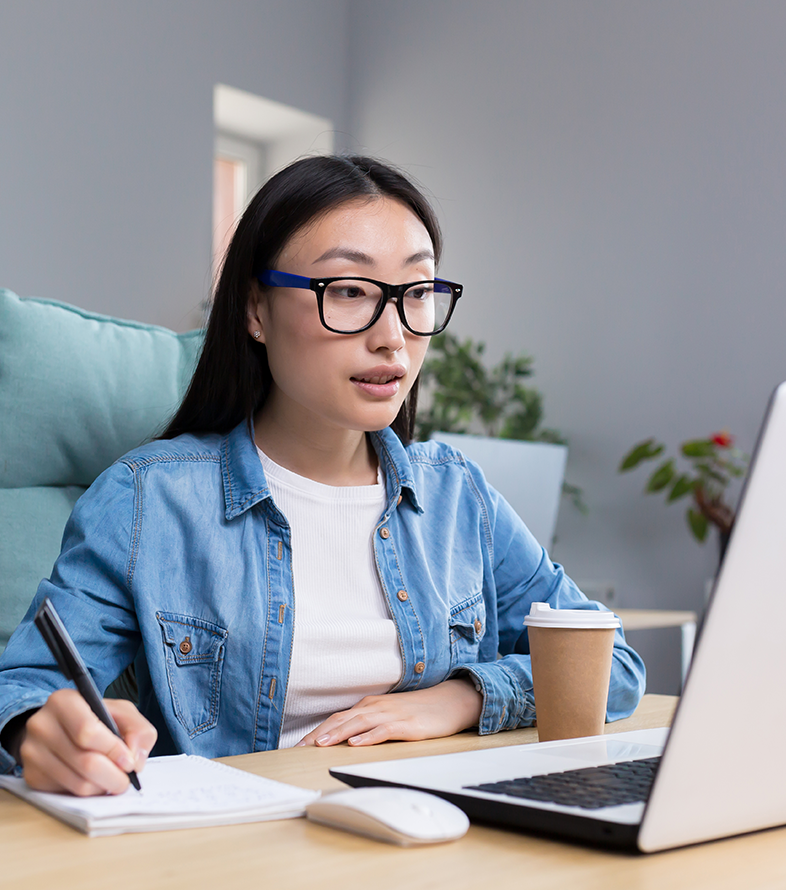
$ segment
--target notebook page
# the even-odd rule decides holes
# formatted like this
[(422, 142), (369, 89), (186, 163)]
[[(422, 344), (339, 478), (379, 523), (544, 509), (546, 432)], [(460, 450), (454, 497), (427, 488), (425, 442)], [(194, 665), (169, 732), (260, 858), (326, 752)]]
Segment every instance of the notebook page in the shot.
[(51, 813), (77, 825), (84, 823), (87, 828), (100, 825), (103, 820), (111, 820), (115, 828), (122, 827), (125, 816), (139, 830), (139, 821), (149, 817), (152, 824), (157, 817), (176, 816), (202, 816), (194, 821), (201, 824), (220, 823), (227, 815), (256, 814), (261, 818), (275, 814), (297, 815), (320, 794), (268, 779), (194, 755), (176, 755), (149, 759), (140, 777), (142, 793), (130, 787), (124, 794), (82, 798), (69, 795), (32, 791), (21, 778), (0, 776), (0, 785)]

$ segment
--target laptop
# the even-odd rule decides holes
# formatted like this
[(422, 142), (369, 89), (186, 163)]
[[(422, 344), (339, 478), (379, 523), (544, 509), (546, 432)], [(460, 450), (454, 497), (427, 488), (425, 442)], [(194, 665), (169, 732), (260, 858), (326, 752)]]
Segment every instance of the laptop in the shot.
[(786, 491), (786, 385), (782, 383), (771, 398), (743, 492), (734, 528), (714, 589), (671, 729), (637, 730), (582, 739), (540, 743), (332, 768), (329, 773), (347, 784), (404, 786), (430, 792), (452, 801), (474, 819), (601, 845), (653, 852), (786, 824)]

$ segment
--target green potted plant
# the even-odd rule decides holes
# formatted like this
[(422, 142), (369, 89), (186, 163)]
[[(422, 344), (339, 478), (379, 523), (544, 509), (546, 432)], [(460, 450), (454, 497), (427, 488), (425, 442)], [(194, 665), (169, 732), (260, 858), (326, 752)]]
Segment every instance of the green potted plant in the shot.
[(585, 511), (581, 489), (563, 481), (567, 450), (564, 438), (555, 430), (543, 426), (543, 400), (539, 390), (524, 382), (533, 375), (533, 360), (530, 356), (506, 354), (498, 364), (488, 369), (484, 361), (485, 344), (468, 339), (463, 341), (447, 333), (434, 338), (421, 374), (421, 408), (418, 416), (417, 437), (422, 440), (435, 438), (453, 445), (481, 465), (488, 479), (516, 509), (539, 540), (547, 547), (551, 544), (561, 492), (567, 494), (581, 511)]
[(522, 382), (533, 375), (533, 360), (531, 356), (506, 354), (500, 363), (488, 370), (484, 363), (485, 344), (468, 339), (463, 342), (448, 332), (434, 338), (421, 374), (421, 390), (427, 401), (418, 416), (418, 438), (426, 440), (436, 431), (455, 433), (480, 433), (490, 437), (566, 444), (558, 431), (541, 427), (543, 415), (542, 395), (533, 387)]
[[(734, 510), (726, 500), (726, 491), (732, 480), (744, 476), (748, 465), (748, 456), (735, 447), (732, 436), (725, 430), (705, 438), (687, 440), (680, 445), (679, 453), (684, 460), (681, 468), (674, 457), (665, 456), (651, 473), (645, 485), (645, 493), (664, 493), (668, 504), (690, 497), (690, 502), (686, 510), (686, 520), (693, 537), (704, 543), (712, 526), (718, 529), (721, 559), (725, 550), (734, 520)], [(626, 472), (664, 455), (665, 445), (651, 437), (633, 447), (620, 462), (619, 471)]]

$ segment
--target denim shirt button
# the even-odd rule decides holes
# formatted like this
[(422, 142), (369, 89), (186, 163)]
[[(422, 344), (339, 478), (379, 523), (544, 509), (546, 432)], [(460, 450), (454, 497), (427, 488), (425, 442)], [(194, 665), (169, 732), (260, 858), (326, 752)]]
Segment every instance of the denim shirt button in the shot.
[(382, 527), (379, 532), (380, 536), (384, 539), (388, 539), (390, 536), (390, 530), (386, 527)]
[(408, 593), (404, 590), (399, 590), (397, 593), (397, 597), (401, 602), (405, 602), (408, 598)]
[(474, 623), (474, 628), (476, 632), (476, 633), (480, 634), (481, 631), (483, 626), (481, 621), (479, 620), (481, 619), (476, 619)]
[(400, 505), (403, 499), (403, 495), (399, 495), (397, 501), (397, 505)]
[(192, 649), (192, 644), (190, 638), (188, 636), (180, 643), (179, 648), (180, 652), (184, 655), (188, 655)]
[(414, 670), (416, 674), (422, 674), (425, 669), (425, 663), (421, 661), (414, 665)]

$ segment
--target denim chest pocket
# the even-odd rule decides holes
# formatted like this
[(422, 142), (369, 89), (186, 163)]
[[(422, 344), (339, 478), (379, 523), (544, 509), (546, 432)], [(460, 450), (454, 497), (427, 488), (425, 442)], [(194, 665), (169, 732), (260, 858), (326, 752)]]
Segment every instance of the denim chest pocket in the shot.
[(214, 727), (218, 720), (221, 679), (227, 630), (220, 626), (194, 617), (159, 611), (156, 616), (162, 630), (166, 670), (173, 706), (176, 716), (191, 738)]
[(460, 665), (477, 662), (480, 644), (486, 630), (486, 611), (482, 591), (454, 606), (451, 610), (449, 618), (450, 650), (450, 665), (451, 671)]

